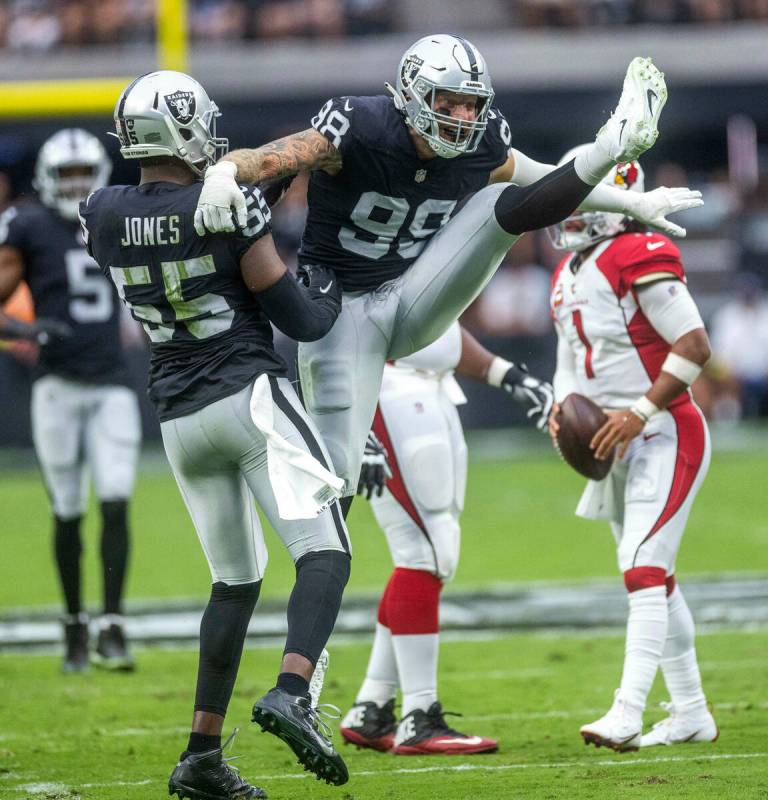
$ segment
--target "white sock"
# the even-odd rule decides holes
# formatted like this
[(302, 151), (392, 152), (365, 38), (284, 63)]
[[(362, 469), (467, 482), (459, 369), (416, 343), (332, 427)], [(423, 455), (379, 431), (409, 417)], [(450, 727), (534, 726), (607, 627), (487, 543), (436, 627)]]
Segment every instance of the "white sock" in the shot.
[(694, 646), (695, 628), (692, 616), (679, 586), (678, 585), (667, 599), (669, 625), (661, 662), (662, 671), (671, 699), (677, 710), (685, 706), (686, 712), (695, 713), (701, 711), (707, 711), (706, 702)]
[(599, 138), (575, 157), (574, 168), (579, 178), (588, 185), (596, 186), (616, 163), (610, 156), (607, 151), (600, 143)]
[(402, 717), (416, 709), (427, 710), (437, 699), (437, 672), (439, 641), (439, 634), (415, 634), (391, 636), (397, 662), (400, 685), (402, 692)]
[(659, 666), (667, 634), (668, 619), (666, 587), (662, 585), (634, 591), (629, 594), (629, 616), (627, 626), (624, 667), (621, 684), (621, 696), (627, 704), (640, 710), (644, 710), (647, 698)]
[(356, 698), (356, 703), (367, 702), (374, 702), (381, 707), (396, 696), (398, 683), (397, 668), (390, 629), (377, 622), (375, 636), (369, 660), (366, 676)]

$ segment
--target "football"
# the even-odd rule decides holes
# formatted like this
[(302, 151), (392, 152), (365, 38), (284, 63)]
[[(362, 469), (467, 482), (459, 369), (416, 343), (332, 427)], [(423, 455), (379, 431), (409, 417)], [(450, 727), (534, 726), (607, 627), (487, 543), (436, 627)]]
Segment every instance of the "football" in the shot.
[(608, 418), (600, 407), (588, 398), (575, 392), (567, 396), (560, 405), (560, 409), (556, 418), (560, 428), (557, 435), (557, 449), (564, 460), (579, 473), (593, 480), (603, 480), (610, 470), (613, 462), (613, 453), (605, 460), (597, 460), (589, 446), (591, 439)]

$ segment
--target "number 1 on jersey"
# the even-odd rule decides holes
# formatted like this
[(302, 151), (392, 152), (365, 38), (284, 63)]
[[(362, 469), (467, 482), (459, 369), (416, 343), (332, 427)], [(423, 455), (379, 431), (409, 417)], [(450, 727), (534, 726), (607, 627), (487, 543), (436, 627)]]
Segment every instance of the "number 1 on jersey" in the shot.
[(585, 333), (582, 319), (581, 310), (577, 309), (572, 312), (572, 319), (579, 338), (586, 350), (584, 365), (587, 379), (593, 379), (595, 375), (592, 365), (592, 346)]

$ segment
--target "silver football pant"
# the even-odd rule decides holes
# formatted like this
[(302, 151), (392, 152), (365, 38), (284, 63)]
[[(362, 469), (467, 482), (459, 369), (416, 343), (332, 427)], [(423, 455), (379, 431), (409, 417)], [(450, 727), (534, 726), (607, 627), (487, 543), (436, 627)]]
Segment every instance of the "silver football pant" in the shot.
[[(350, 551), (348, 533), (337, 502), (313, 519), (287, 521), (280, 518), (268, 473), (265, 436), (252, 423), (249, 407), (252, 387), (250, 383), (246, 388), (188, 415), (161, 423), (161, 432), (167, 456), (208, 562), (213, 581), (233, 585), (262, 580), (267, 564), (267, 551), (259, 518), (254, 505), (254, 498), (285, 545), (294, 561), (309, 552), (328, 550)], [(315, 427), (304, 411), (290, 382), (283, 377), (272, 382), (275, 430), (290, 443), (328, 462), (329, 458)]]
[(345, 495), (352, 495), (356, 491), (364, 446), (375, 412), (385, 361), (409, 355), (429, 345), (445, 332), (487, 284), (509, 249), (519, 237), (503, 230), (495, 220), (494, 207), (498, 196), (509, 184), (488, 186), (473, 196), (461, 211), (434, 236), (421, 254), (402, 276), (372, 291), (344, 294), (342, 312), (330, 332), (320, 341), (299, 344), (299, 371), (305, 405), (315, 422), (330, 452), (335, 473), (346, 480)]
[(125, 500), (132, 495), (141, 438), (141, 426), (136, 394), (127, 387), (113, 385), (101, 386), (77, 382), (54, 375), (47, 375), (35, 381), (32, 389), (31, 412), (33, 440), (54, 514), (61, 519), (70, 519), (83, 515), (87, 508), (90, 474), (99, 502)]

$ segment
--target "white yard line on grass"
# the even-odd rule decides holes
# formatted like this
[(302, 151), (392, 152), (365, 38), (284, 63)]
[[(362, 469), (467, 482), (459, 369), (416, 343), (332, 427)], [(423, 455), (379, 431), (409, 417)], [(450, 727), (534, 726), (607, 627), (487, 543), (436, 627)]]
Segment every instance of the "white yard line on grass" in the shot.
[[(643, 766), (670, 763), (681, 763), (768, 758), (768, 753), (757, 753), (696, 755), (688, 757), (684, 756), (674, 756), (655, 758), (635, 758), (628, 756), (622, 758), (587, 760), (567, 762), (521, 763), (488, 765), (473, 763), (379, 770), (365, 770), (351, 773), (351, 778), (385, 776), (390, 776), (394, 774), (412, 775), (442, 772), (450, 773), (476, 771), (494, 772), (513, 770), (542, 769), (587, 768), (596, 766), (621, 767)], [(148, 785), (162, 782), (158, 780), (145, 779), (140, 781), (121, 781), (97, 783), (76, 784), (72, 787), (56, 783), (26, 784), (9, 788), (34, 794), (42, 794), (46, 792), (76, 791), (80, 788), (100, 788)], [(258, 782), (314, 777), (306, 773), (264, 775), (254, 776), (251, 780)]]

